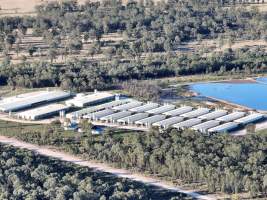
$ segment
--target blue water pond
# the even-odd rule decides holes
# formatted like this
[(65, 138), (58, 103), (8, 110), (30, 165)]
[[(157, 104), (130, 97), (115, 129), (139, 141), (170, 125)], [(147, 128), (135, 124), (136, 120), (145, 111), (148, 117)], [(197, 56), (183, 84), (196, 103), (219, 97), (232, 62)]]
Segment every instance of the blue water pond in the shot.
[(203, 83), (195, 84), (191, 86), (191, 90), (195, 91), (196, 92), (200, 95), (214, 98), (219, 99), (247, 107), (258, 110), (266, 110), (267, 112), (267, 78), (259, 78), (256, 83)]

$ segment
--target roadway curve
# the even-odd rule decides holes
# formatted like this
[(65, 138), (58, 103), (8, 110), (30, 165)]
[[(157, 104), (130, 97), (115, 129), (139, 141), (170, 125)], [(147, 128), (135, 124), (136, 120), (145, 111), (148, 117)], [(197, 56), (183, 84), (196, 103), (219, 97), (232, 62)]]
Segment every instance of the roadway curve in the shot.
[(0, 143), (11, 145), (18, 148), (21, 148), (33, 151), (41, 155), (55, 158), (82, 166), (86, 167), (93, 168), (97, 170), (110, 173), (116, 175), (116, 176), (130, 179), (147, 184), (157, 186), (166, 189), (175, 191), (180, 193), (184, 193), (198, 199), (209, 200), (214, 200), (219, 198), (200, 194), (196, 192), (188, 190), (184, 190), (169, 183), (155, 178), (147, 177), (143, 175), (134, 173), (124, 169), (120, 169), (112, 167), (106, 164), (94, 162), (95, 161), (90, 161), (84, 160), (78, 157), (53, 149), (47, 147), (34, 145), (30, 143), (23, 142), (16, 139), (4, 136), (0, 136)]

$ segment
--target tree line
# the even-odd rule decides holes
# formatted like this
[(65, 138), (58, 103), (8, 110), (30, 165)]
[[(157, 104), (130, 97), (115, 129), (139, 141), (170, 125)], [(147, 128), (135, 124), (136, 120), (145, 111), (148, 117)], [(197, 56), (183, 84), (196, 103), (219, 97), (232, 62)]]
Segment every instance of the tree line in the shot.
[[(238, 39), (266, 39), (266, 15), (255, 10), (250, 10), (233, 6), (226, 7), (216, 2), (190, 0), (185, 2), (175, 1), (162, 2), (157, 4), (152, 1), (140, 2), (131, 1), (125, 5), (120, 1), (113, 0), (100, 2), (88, 2), (81, 6), (75, 1), (50, 2), (37, 7), (37, 17), (5, 17), (0, 19), (0, 50), (6, 55), (1, 65), (0, 72), (0, 84), (4, 85), (8, 84), (17, 87), (37, 87), (60, 86), (77, 90), (105, 89), (126, 80), (155, 78), (193, 74), (214, 73), (223, 73), (230, 70), (252, 73), (266, 67), (266, 52), (260, 48), (249, 49), (245, 48), (237, 51), (230, 50), (223, 53), (214, 53), (210, 57), (208, 47), (192, 53), (175, 54), (181, 44), (191, 41), (200, 41), (204, 39), (214, 39), (219, 40), (221, 46), (226, 41), (231, 44)], [(33, 31), (33, 35), (42, 37), (48, 47), (46, 52), (49, 62), (40, 57), (40, 61), (31, 62), (25, 58), (24, 62), (20, 64), (12, 64), (9, 53), (13, 48), (18, 54), (21, 50), (21, 40), (30, 27)], [(112, 41), (103, 41), (101, 37), (112, 33), (117, 33), (122, 36), (122, 40), (117, 42)], [(68, 59), (71, 54), (78, 53), (82, 50), (87, 51), (88, 59)], [(30, 56), (41, 54), (37, 47), (29, 45), (28, 50)], [(63, 63), (59, 64), (53, 63), (57, 56), (65, 58)], [(94, 59), (94, 55), (104, 54), (106, 59), (102, 60)], [(89, 47), (85, 49), (83, 43), (90, 43)]]
[(96, 171), (95, 170), (83, 167), (79, 167), (73, 164), (53, 159), (38, 155), (31, 151), (23, 150), (0, 144), (0, 199), (8, 199), (13, 200), (17, 199), (34, 200), (49, 200), (53, 199), (58, 200), (67, 200), (71, 199), (76, 200), (143, 200), (151, 200), (164, 199), (168, 200), (191, 199), (185, 195), (169, 191), (160, 192), (157, 188), (133, 181), (127, 179), (119, 178), (113, 175)]
[(41, 145), (54, 145), (74, 154), (82, 155), (86, 159), (90, 159), (97, 160), (112, 164), (118, 167), (126, 168), (144, 173), (145, 172), (173, 181), (180, 181), (187, 184), (198, 184), (205, 185), (208, 192), (222, 192), (232, 194), (236, 194), (244, 192), (248, 192), (252, 198), (257, 197), (267, 197), (267, 146), (267, 136), (266, 131), (261, 133), (251, 134), (237, 138), (227, 134), (221, 134), (210, 136), (206, 136), (190, 130), (179, 131), (175, 129), (170, 129), (163, 132), (152, 129), (147, 133), (127, 133), (124, 131), (114, 131), (108, 128), (103, 135), (97, 136), (91, 135), (90, 131), (83, 135), (76, 134), (67, 138), (57, 127), (49, 127), (42, 130), (30, 131), (25, 129), (18, 132), (11, 131), (12, 133), (7, 130), (2, 133), (10, 136), (14, 136), (21, 140)]

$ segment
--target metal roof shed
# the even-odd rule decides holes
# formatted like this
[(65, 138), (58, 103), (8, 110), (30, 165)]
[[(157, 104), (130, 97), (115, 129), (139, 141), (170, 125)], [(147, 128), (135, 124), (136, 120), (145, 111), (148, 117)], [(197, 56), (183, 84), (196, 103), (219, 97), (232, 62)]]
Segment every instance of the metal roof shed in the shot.
[(138, 107), (143, 104), (141, 103), (143, 102), (136, 101), (132, 101), (130, 102), (119, 106), (113, 107), (114, 110), (123, 111), (125, 111), (133, 108)]
[(193, 107), (189, 106), (182, 106), (184, 107), (180, 107), (176, 109), (163, 113), (164, 114), (170, 116), (176, 116), (189, 112), (193, 110)]
[(70, 108), (69, 107), (69, 106), (64, 105), (60, 104), (49, 104), (51, 105), (47, 105), (40, 107), (36, 108), (22, 112), (21, 112), (16, 115), (20, 118), (26, 119), (29, 120), (35, 120), (44, 118), (55, 115), (59, 114), (61, 111), (65, 111)]
[(70, 106), (83, 107), (99, 103), (110, 100), (115, 99), (115, 95), (107, 92), (95, 92), (95, 93), (87, 95), (80, 94), (78, 95), (74, 98), (65, 102), (66, 104), (66, 105)]
[(153, 116), (139, 120), (135, 122), (136, 125), (147, 126), (147, 127), (154, 123), (162, 120), (166, 118), (166, 116), (164, 115), (153, 115)]
[(79, 118), (85, 115), (95, 112), (105, 109), (114, 107), (120, 105), (128, 103), (128, 102), (132, 100), (129, 99), (125, 99), (121, 100), (117, 100), (110, 102), (102, 104), (99, 105), (86, 108), (70, 113), (67, 114), (66, 117), (71, 119), (77, 117), (75, 118)]
[(216, 120), (225, 122), (229, 122), (240, 118), (244, 116), (245, 114), (245, 112), (233, 112), (233, 113), (217, 118)]
[(161, 114), (168, 111), (175, 109), (175, 106), (173, 105), (165, 105), (161, 106), (157, 108), (150, 110), (147, 111), (147, 113), (154, 114)]
[(230, 131), (238, 127), (239, 124), (235, 122), (230, 122), (223, 124), (212, 128), (207, 130), (209, 131), (207, 132), (212, 133), (221, 133)]
[(40, 91), (42, 92), (37, 92), (21, 95), (19, 95), (15, 97), (10, 97), (6, 99), (3, 99), (0, 104), (0, 110), (4, 112), (10, 112), (28, 108), (33, 106), (41, 104), (64, 99), (71, 96), (70, 92), (58, 91)]
[(99, 111), (88, 114), (84, 116), (84, 118), (94, 120), (98, 120), (103, 117), (110, 115), (114, 113), (114, 111), (110, 109), (106, 109)]
[(208, 129), (212, 128), (219, 125), (220, 123), (221, 122), (214, 120), (210, 120), (212, 121), (207, 121), (203, 123), (196, 125), (191, 128), (194, 130), (199, 131), (203, 133), (207, 133)]
[(183, 121), (184, 118), (179, 116), (175, 116), (177, 117), (173, 117), (157, 122), (152, 124), (153, 126), (160, 127), (164, 129), (166, 129), (172, 125), (180, 122)]
[(235, 120), (235, 122), (243, 124), (247, 124), (252, 123), (264, 118), (264, 115), (259, 113), (254, 113), (252, 114), (251, 114), (245, 117)]
[(146, 104), (145, 104), (141, 106), (130, 109), (130, 111), (137, 112), (145, 112), (149, 110), (151, 110), (158, 107), (160, 105), (156, 103), (148, 103)]
[(122, 118), (118, 120), (118, 123), (128, 124), (132, 124), (137, 121), (148, 117), (150, 115), (147, 113), (139, 113), (126, 117)]
[(203, 120), (197, 118), (193, 118), (188, 120), (172, 125), (172, 127), (179, 129), (189, 128), (193, 126), (201, 123), (202, 121)]
[(188, 119), (198, 117), (205, 114), (209, 113), (210, 109), (206, 108), (199, 108), (199, 109), (186, 113), (185, 113), (179, 116), (181, 116), (186, 118), (190, 118)]
[(223, 116), (227, 115), (227, 111), (225, 110), (216, 110), (212, 112), (198, 117), (198, 118), (208, 120), (213, 120), (222, 116)]
[(114, 123), (119, 119), (129, 116), (132, 114), (130, 111), (120, 111), (122, 112), (114, 113), (113, 114), (103, 117), (100, 118), (101, 121), (110, 122)]

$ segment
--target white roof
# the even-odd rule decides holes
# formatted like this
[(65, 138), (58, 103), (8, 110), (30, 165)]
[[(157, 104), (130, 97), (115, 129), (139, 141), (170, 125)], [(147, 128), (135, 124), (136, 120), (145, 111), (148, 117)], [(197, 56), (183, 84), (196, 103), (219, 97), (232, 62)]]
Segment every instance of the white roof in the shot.
[(238, 123), (234, 122), (229, 122), (224, 124), (211, 128), (212, 129), (208, 129), (208, 132), (212, 133), (216, 132), (220, 133), (229, 131), (237, 127), (238, 127)]
[(199, 116), (209, 113), (210, 109), (206, 108), (199, 108), (199, 109), (186, 113), (185, 113), (181, 115), (182, 117), (191, 118), (199, 117)]
[(152, 109), (156, 108), (160, 105), (156, 103), (148, 103), (146, 104), (145, 104), (141, 106), (130, 109), (130, 111), (137, 112), (145, 112)]
[(220, 117), (223, 116), (227, 115), (227, 111), (225, 110), (216, 110), (212, 112), (198, 117), (201, 119), (212, 120)]
[(189, 128), (200, 123), (201, 123), (202, 120), (197, 118), (193, 118), (188, 120), (172, 125), (174, 128)]
[(57, 91), (47, 91), (35, 92), (27, 94), (20, 95), (12, 97), (6, 98), (8, 99), (3, 99), (0, 103), (0, 110), (4, 111), (5, 112), (14, 111), (30, 107), (34, 104), (45, 102), (48, 102), (65, 98), (69, 97), (71, 95), (69, 92), (59, 91), (55, 90)]
[(258, 113), (254, 113), (252, 114), (251, 114), (245, 117), (235, 120), (235, 122), (241, 123), (244, 124), (250, 123), (258, 120), (263, 118), (265, 116), (262, 114)]
[(114, 111), (110, 109), (106, 109), (104, 110), (99, 111), (91, 113), (90, 113), (84, 116), (83, 117), (87, 119), (98, 119), (102, 117), (104, 117), (108, 115), (110, 115), (114, 113)]
[(153, 126), (164, 127), (168, 127), (172, 125), (180, 122), (183, 121), (184, 118), (179, 116), (175, 116), (177, 117), (172, 117), (155, 123), (153, 123)]
[(131, 115), (131, 112), (129, 111), (121, 111), (121, 112), (110, 114), (112, 115), (108, 115), (100, 118), (100, 120), (111, 120), (115, 121), (117, 120)]
[(49, 104), (51, 105), (47, 105), (40, 107), (36, 108), (22, 112), (18, 113), (17, 116), (27, 118), (36, 118), (40, 116), (46, 115), (52, 113), (57, 112), (68, 109), (70, 107), (62, 104)]
[(175, 106), (173, 105), (165, 105), (161, 106), (157, 108), (150, 110), (146, 111), (147, 113), (154, 114), (161, 114), (168, 111), (175, 109)]
[(68, 113), (66, 116), (67, 118), (78, 117), (88, 114), (105, 109), (114, 107), (120, 105), (125, 104), (131, 101), (131, 99), (123, 99), (121, 100), (117, 100), (102, 104), (95, 106), (85, 108), (78, 111), (72, 112), (73, 113)]
[(163, 114), (171, 116), (175, 116), (179, 115), (192, 111), (193, 107), (189, 106), (184, 106), (179, 108), (163, 113)]
[(136, 114), (122, 118), (118, 120), (118, 122), (127, 123), (125, 122), (132, 123), (134, 122), (148, 117), (150, 115), (147, 113), (138, 113)]
[(156, 122), (160, 121), (166, 118), (166, 116), (164, 115), (153, 115), (153, 116), (139, 120), (134, 123), (137, 124), (152, 124)]
[(215, 120), (217, 120), (225, 122), (229, 122), (240, 118), (244, 116), (245, 114), (245, 112), (233, 112), (233, 113), (220, 117)]
[(86, 95), (78, 95), (74, 98), (65, 102), (67, 103), (65, 104), (70, 105), (81, 106), (96, 102), (102, 100), (110, 98), (115, 97), (115, 95), (107, 92), (97, 92), (92, 94)]
[(141, 103), (143, 102), (136, 101), (134, 100), (130, 102), (119, 106), (113, 107), (114, 110), (122, 111), (124, 110), (128, 110), (133, 108), (138, 107), (143, 104)]
[(219, 125), (220, 123), (221, 122), (214, 120), (210, 120), (212, 121), (207, 121), (203, 123), (193, 126), (192, 129), (202, 131), (207, 131), (209, 129)]

